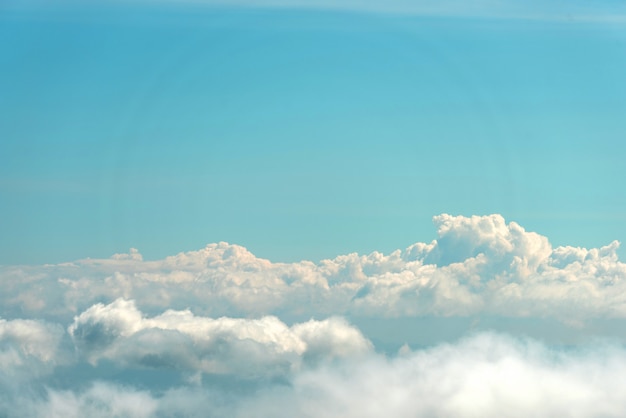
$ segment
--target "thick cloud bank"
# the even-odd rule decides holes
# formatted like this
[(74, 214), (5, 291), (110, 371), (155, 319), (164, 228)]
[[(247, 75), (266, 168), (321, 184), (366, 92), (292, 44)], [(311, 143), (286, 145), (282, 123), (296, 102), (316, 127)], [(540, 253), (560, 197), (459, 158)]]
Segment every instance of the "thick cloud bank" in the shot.
[[(390, 360), (382, 357), (373, 357), (364, 362), (334, 369), (324, 368), (304, 373), (296, 377), (292, 388), (263, 393), (249, 403), (252, 408), (264, 412), (263, 416), (287, 417), (295, 411), (297, 416), (323, 417), (377, 417), (382, 416), (405, 417), (491, 417), (565, 416), (569, 417), (620, 416), (626, 406), (622, 377), (626, 369), (626, 354), (623, 349), (596, 347), (591, 352), (563, 353), (550, 350), (534, 342), (514, 340), (498, 335), (482, 334), (453, 345), (443, 345), (428, 350), (406, 353)], [(280, 398), (291, 406), (288, 410), (273, 407)]]
[[(168, 417), (172, 416), (205, 417), (381, 417), (529, 417), (621, 417), (626, 407), (626, 394), (622, 377), (626, 371), (626, 351), (623, 347), (595, 345), (579, 351), (566, 352), (549, 349), (537, 342), (513, 339), (501, 335), (481, 334), (453, 344), (446, 344), (420, 351), (403, 350), (392, 358), (371, 354), (359, 361), (345, 361), (294, 372), (285, 383), (271, 383), (250, 393), (233, 395), (221, 389), (190, 385), (173, 388), (159, 393), (109, 382), (96, 382), (78, 390), (61, 390), (48, 388), (43, 395), (28, 399), (29, 416), (44, 417)], [(23, 396), (21, 402), (28, 403)]]
[[(524, 417), (528, 416), (621, 417), (626, 409), (626, 356), (624, 322), (626, 315), (626, 266), (616, 257), (617, 241), (599, 249), (552, 247), (547, 238), (496, 215), (467, 217), (442, 215), (433, 218), (439, 238), (429, 243), (418, 243), (390, 254), (346, 255), (318, 262), (274, 263), (254, 256), (243, 247), (223, 243), (154, 261), (145, 261), (136, 249), (107, 259), (89, 259), (56, 265), (0, 267), (0, 416), (13, 417), (296, 417)], [(446, 338), (419, 339), (420, 334), (445, 335), (448, 321), (464, 325)], [(474, 329), (502, 328), (510, 335), (470, 330), (482, 321), (492, 325)], [(569, 349), (558, 335), (565, 329), (578, 337)], [(539, 341), (523, 337), (528, 329), (538, 329)], [(609, 337), (613, 342), (588, 341), (591, 334)], [(598, 324), (607, 332), (593, 333)]]
[(100, 304), (94, 305), (77, 317), (68, 330), (79, 350), (94, 365), (101, 357), (124, 366), (176, 369), (192, 372), (216, 374), (234, 374), (240, 377), (263, 377), (285, 374), (299, 368), (302, 362), (308, 360), (312, 362), (363, 355), (372, 349), (371, 343), (356, 329), (340, 318), (330, 318), (323, 321), (310, 321), (289, 327), (277, 318), (270, 316), (254, 319), (221, 318), (217, 319), (196, 317), (189, 311), (169, 311), (152, 318), (144, 318), (133, 302), (120, 299), (107, 306)]
[(553, 248), (546, 237), (526, 230), (514, 222), (508, 223), (499, 215), (465, 217), (445, 215), (433, 217), (439, 238), (431, 243), (418, 243), (386, 255), (376, 252), (366, 255), (350, 254), (319, 262), (277, 263), (258, 258), (242, 247), (225, 243), (211, 244), (200, 250), (184, 253), (154, 261), (144, 261), (137, 250), (107, 259), (87, 259), (64, 264), (39, 266), (6, 266), (0, 268), (0, 277), (4, 291), (0, 297), (3, 316), (37, 318), (43, 315), (66, 320), (97, 302), (110, 303), (118, 298), (134, 299), (141, 310), (150, 313), (161, 312), (166, 309), (191, 310), (194, 314), (206, 316), (251, 316), (271, 315), (294, 318), (340, 315), (370, 317), (469, 316), (483, 314), (511, 317), (539, 317), (574, 322), (592, 318), (626, 318), (626, 265), (619, 261), (615, 251), (619, 245), (617, 241), (598, 249), (567, 247)]

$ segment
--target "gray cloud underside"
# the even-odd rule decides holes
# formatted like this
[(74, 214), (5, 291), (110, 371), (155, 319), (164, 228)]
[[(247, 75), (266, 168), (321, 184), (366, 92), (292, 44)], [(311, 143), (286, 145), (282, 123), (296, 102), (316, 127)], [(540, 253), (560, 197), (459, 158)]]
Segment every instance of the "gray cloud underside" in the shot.
[(431, 243), (418, 243), (386, 255), (376, 252), (366, 255), (350, 254), (319, 262), (275, 263), (256, 257), (243, 247), (224, 243), (206, 245), (204, 249), (179, 254), (157, 261), (145, 261), (136, 250), (107, 259), (88, 259), (57, 265), (0, 267), (0, 283), (3, 289), (0, 299), (0, 314), (6, 318), (45, 318), (67, 323), (76, 314), (99, 302), (110, 303), (119, 298), (133, 299), (142, 311), (152, 314), (169, 309), (186, 310), (204, 316), (256, 317), (270, 315), (286, 318), (326, 317), (336, 315), (353, 317), (464, 317), (483, 314), (505, 317), (536, 317), (576, 323), (593, 318), (626, 318), (626, 264), (619, 262), (616, 252), (619, 245), (617, 241), (596, 250), (564, 246), (553, 248), (546, 237), (525, 230), (514, 222), (508, 223), (499, 215), (465, 217), (442, 215), (433, 218), (439, 238)]

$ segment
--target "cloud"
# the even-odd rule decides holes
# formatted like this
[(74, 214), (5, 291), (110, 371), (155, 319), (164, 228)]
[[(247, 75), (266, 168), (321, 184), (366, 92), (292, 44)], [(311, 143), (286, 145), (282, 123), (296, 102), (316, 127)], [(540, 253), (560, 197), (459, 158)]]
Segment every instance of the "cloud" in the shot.
[[(397, 417), (499, 417), (552, 416), (589, 417), (620, 417), (626, 407), (623, 377), (626, 372), (626, 349), (623, 344), (595, 341), (573, 347), (549, 347), (539, 341), (488, 332), (479, 333), (456, 341), (414, 350), (406, 346), (391, 354), (378, 353), (359, 329), (338, 317), (288, 324), (271, 315), (257, 318), (203, 317), (186, 310), (167, 310), (155, 315), (145, 315), (133, 301), (119, 298), (108, 304), (96, 303), (74, 317), (65, 334), (62, 326), (44, 320), (0, 320), (0, 415), (34, 417), (165, 417), (172, 416), (251, 417), (377, 417), (382, 415)], [(612, 266), (615, 247), (593, 250), (570, 248), (546, 251), (543, 238), (531, 235), (520, 244), (519, 229), (498, 219), (451, 219), (442, 216), (440, 229), (442, 237), (453, 232), (454, 239), (462, 241), (471, 235), (474, 246), (462, 245), (465, 260), (487, 254), (505, 259), (521, 245), (537, 260), (537, 269), (550, 267), (557, 269), (590, 262)], [(402, 252), (397, 258), (380, 255), (365, 259), (376, 262), (363, 269), (362, 281), (375, 274), (403, 271), (405, 264), (437, 253), (436, 248), (458, 248), (457, 244), (444, 240)], [(246, 261), (228, 261), (237, 271), (258, 265), (245, 251), (237, 249)], [(445, 262), (430, 268), (442, 269), (465, 263)], [(479, 231), (455, 226), (458, 221), (466, 226), (481, 223)], [(398, 321), (396, 333), (421, 332), (414, 329), (404, 329)], [(335, 281), (352, 280), (353, 272), (348, 279), (338, 274)], [(515, 274), (529, 275), (526, 269)]]
[(59, 358), (59, 350), (64, 331), (60, 325), (47, 323), (42, 321), (17, 319), (8, 321), (0, 318), (0, 370), (2, 370), (1, 379), (9, 379), (21, 381), (49, 373), (62, 359)]
[[(623, 348), (598, 346), (587, 352), (566, 352), (551, 350), (536, 342), (512, 339), (501, 335), (481, 334), (454, 344), (447, 344), (398, 356), (394, 358), (372, 357), (367, 361), (338, 368), (322, 368), (300, 374), (294, 380), (292, 388), (265, 393), (248, 403), (250, 410), (265, 411), (259, 416), (312, 416), (373, 417), (382, 415), (398, 417), (431, 416), (485, 417), (564, 416), (618, 416), (626, 405), (626, 398), (620, 390), (623, 386), (620, 376), (626, 371), (626, 357)], [(279, 397), (293, 409), (275, 407)]]
[(417, 243), (389, 254), (374, 252), (368, 255), (350, 254), (318, 262), (276, 263), (258, 258), (241, 246), (224, 243), (210, 244), (201, 250), (182, 253), (160, 260), (144, 260), (136, 249), (126, 256), (118, 254), (109, 259), (86, 259), (57, 265), (0, 267), (0, 281), (4, 291), (0, 298), (0, 313), (6, 318), (46, 318), (64, 323), (97, 302), (110, 303), (119, 298), (135, 300), (139, 309), (148, 314), (156, 314), (167, 309), (184, 310), (189, 308), (195, 315), (207, 316), (258, 317), (270, 314), (289, 321), (328, 316), (371, 317), (463, 317), (477, 315), (491, 315), (516, 318), (549, 318), (574, 323), (596, 318), (626, 318), (626, 264), (619, 261), (616, 253), (619, 243), (615, 241), (602, 248), (551, 247), (547, 237), (526, 230), (515, 222), (507, 223), (501, 215), (463, 217), (443, 214), (433, 218), (439, 238), (429, 243)]
[[(41, 381), (53, 374), (57, 366), (70, 362), (70, 356), (63, 352), (62, 342), (64, 331), (61, 325), (35, 320), (8, 320), (0, 319), (0, 416), (29, 416), (33, 416), (31, 399), (25, 399), (30, 395), (35, 396), (36, 391), (31, 383)], [(20, 411), (18, 415), (14, 411)]]
[(439, 238), (424, 259), (428, 262), (443, 266), (447, 266), (453, 263), (461, 263), (468, 259), (477, 257), (482, 254), (490, 259), (493, 264), (499, 263), (498, 268), (503, 269), (509, 266), (518, 267), (525, 267), (530, 271), (534, 270), (549, 257), (552, 249), (547, 238), (532, 232), (527, 232), (514, 221), (507, 225), (503, 217), (499, 215), (486, 216), (456, 217), (444, 214), (433, 218), (434, 223), (438, 230)]
[(96, 382), (87, 390), (79, 394), (69, 391), (62, 391), (48, 390), (48, 399), (44, 402), (40, 402), (34, 409), (33, 416), (52, 418), (68, 418), (91, 417), (95, 418), (118, 417), (146, 418), (153, 417), (158, 403), (148, 392), (101, 382)]
[(525, 417), (529, 416), (620, 417), (626, 407), (623, 377), (626, 372), (626, 351), (622, 346), (597, 344), (571, 351), (551, 349), (536, 341), (513, 338), (486, 332), (457, 342), (415, 351), (405, 350), (392, 358), (371, 353), (357, 362), (344, 359), (332, 365), (322, 364), (312, 368), (295, 371), (287, 383), (270, 383), (250, 393), (230, 394), (223, 389), (199, 386), (181, 386), (158, 392), (107, 382), (97, 382), (75, 391), (48, 389), (46, 395), (30, 399), (37, 416), (95, 416), (152, 417), (178, 416), (245, 417), (377, 417), (381, 416), (406, 417)]
[(186, 371), (191, 373), (230, 374), (245, 378), (262, 378), (287, 374), (299, 368), (303, 361), (310, 364), (346, 357), (355, 357), (371, 351), (372, 345), (359, 331), (340, 318), (331, 318), (321, 321), (312, 320), (289, 327), (276, 317), (268, 316), (257, 319), (221, 318), (215, 319), (195, 316), (189, 311), (169, 311), (151, 318), (145, 318), (132, 301), (119, 299), (108, 305), (96, 304), (77, 316), (68, 330), (80, 352), (94, 365), (101, 359), (107, 359), (125, 367), (143, 367)]

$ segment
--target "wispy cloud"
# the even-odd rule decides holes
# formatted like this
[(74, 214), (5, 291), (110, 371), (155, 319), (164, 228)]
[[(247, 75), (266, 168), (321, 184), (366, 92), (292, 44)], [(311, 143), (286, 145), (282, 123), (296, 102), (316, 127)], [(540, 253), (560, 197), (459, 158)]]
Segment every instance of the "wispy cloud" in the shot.
[[(377, 0), (217, 0), (186, 0), (185, 3), (189, 4), (228, 7), (327, 10), (334, 11), (347, 11), (404, 15), (492, 18), (572, 21), (624, 21), (626, 17), (626, 7), (623, 3), (611, 1), (587, 2), (576, 0), (527, 1), (515, 0), (477, 0), (473, 1), (451, 0), (391, 0), (387, 1)], [(137, 0), (137, 3), (151, 3), (151, 0)], [(159, 0), (163, 4), (167, 4), (169, 0)]]
[(52, 12), (59, 7), (68, 8), (78, 8), (84, 11), (93, 6), (111, 6), (130, 5), (142, 7), (163, 6), (171, 6), (183, 9), (190, 6), (196, 7), (201, 6), (238, 9), (310, 10), (367, 13), (407, 16), (425, 16), (496, 19), (544, 20), (568, 22), (588, 22), (621, 23), (626, 22), (626, 5), (621, 2), (606, 0), (587, 2), (579, 0), (552, 0), (548, 1), (532, 0), (476, 0), (472, 1), (454, 0), (275, 0), (117, 0), (113, 2), (92, 2), (87, 6), (73, 0), (58, 0), (53, 3), (36, 0), (27, 3), (17, 2), (3, 5), (4, 10), (32, 10), (41, 9)]

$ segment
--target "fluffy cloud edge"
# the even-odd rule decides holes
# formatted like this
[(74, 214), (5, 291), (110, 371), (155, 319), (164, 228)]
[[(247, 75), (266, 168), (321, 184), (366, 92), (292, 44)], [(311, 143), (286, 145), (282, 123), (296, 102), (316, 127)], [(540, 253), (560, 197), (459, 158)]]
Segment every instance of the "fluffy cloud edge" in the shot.
[[(621, 345), (599, 344), (576, 350), (554, 349), (533, 340), (516, 338), (500, 334), (482, 333), (455, 342), (415, 351), (405, 349), (391, 357), (370, 353), (356, 362), (344, 359), (334, 364), (320, 364), (311, 368), (295, 371), (287, 384), (271, 383), (249, 393), (229, 394), (227, 390), (201, 386), (180, 386), (157, 392), (112, 382), (96, 381), (78, 390), (47, 389), (46, 395), (27, 400), (33, 416), (123, 416), (128, 417), (201, 416), (209, 411), (216, 417), (293, 417), (375, 417), (383, 415), (398, 417), (428, 416), (491, 417), (507, 416), (514, 417), (537, 416), (620, 417), (626, 405), (626, 396), (623, 390), (623, 376), (626, 371), (626, 350)], [(23, 394), (19, 399), (11, 400), (0, 407), (7, 409), (15, 406), (15, 402), (27, 403)]]
[(327, 362), (342, 358), (357, 358), (372, 351), (374, 346), (361, 333), (342, 318), (334, 317), (319, 321), (311, 320), (289, 326), (273, 315), (254, 319), (222, 317), (212, 318), (196, 316), (188, 310), (182, 311), (169, 310), (155, 317), (147, 317), (137, 309), (134, 301), (119, 299), (107, 305), (96, 304), (77, 316), (69, 327), (68, 332), (79, 352), (94, 366), (99, 360), (107, 359), (126, 368), (161, 368), (178, 370), (182, 372), (231, 375), (247, 378), (269, 377), (286, 375), (304, 366)]
[(466, 217), (443, 214), (433, 218), (439, 238), (429, 243), (417, 243), (389, 254), (374, 252), (368, 255), (348, 254), (317, 262), (275, 263), (255, 256), (243, 247), (226, 243), (209, 244), (203, 249), (182, 253), (159, 260), (144, 260), (137, 250), (104, 259), (88, 259), (55, 265), (37, 266), (8, 266), (0, 268), (0, 281), (6, 291), (1, 297), (3, 317), (47, 317), (63, 322), (97, 302), (109, 303), (119, 298), (134, 299), (141, 310), (150, 314), (169, 308), (177, 310), (191, 309), (195, 315), (208, 316), (303, 318), (337, 316), (360, 317), (465, 317), (483, 314), (519, 318), (552, 318), (573, 323), (595, 318), (626, 318), (626, 264), (619, 261), (616, 251), (620, 244), (616, 240), (603, 248), (589, 249), (566, 246), (553, 248), (546, 236), (526, 230), (515, 222), (507, 222), (500, 214)]

